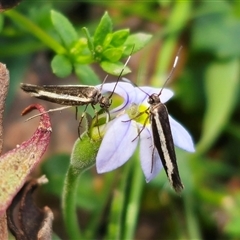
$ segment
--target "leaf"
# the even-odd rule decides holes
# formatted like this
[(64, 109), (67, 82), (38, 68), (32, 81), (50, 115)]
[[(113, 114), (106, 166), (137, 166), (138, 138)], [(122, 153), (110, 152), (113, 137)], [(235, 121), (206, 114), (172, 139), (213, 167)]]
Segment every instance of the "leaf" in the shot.
[[(240, 22), (239, 18), (233, 15), (230, 7), (228, 3), (224, 2), (219, 2), (219, 6), (211, 4), (212, 8), (210, 13), (208, 10), (195, 20), (193, 31), (192, 43), (194, 48), (200, 51), (212, 52), (213, 53), (220, 57), (234, 57), (239, 56), (240, 52), (239, 37), (240, 39)], [(205, 7), (209, 9), (209, 4)], [(217, 10), (221, 8), (223, 10)]]
[(0, 157), (0, 217), (10, 204), (12, 200), (17, 193), (25, 183), (26, 179), (40, 161), (42, 156), (46, 150), (50, 140), (50, 136), (52, 131), (49, 116), (41, 105), (35, 104), (36, 105), (31, 105), (23, 111), (23, 115), (33, 110), (33, 109), (37, 109), (41, 113), (39, 126), (31, 138), (7, 153)]
[(0, 15), (0, 33), (2, 31), (4, 23), (4, 16), (2, 15)]
[(122, 56), (123, 52), (124, 51), (120, 48), (110, 48), (106, 49), (103, 53), (103, 56), (108, 60), (111, 62), (115, 62), (119, 61)]
[(105, 39), (107, 35), (108, 34), (112, 32), (112, 22), (107, 12), (105, 12), (105, 13), (101, 19), (100, 22), (95, 31), (93, 40), (94, 46), (94, 50), (97, 52), (101, 52), (100, 50), (103, 45)]
[(78, 37), (77, 33), (74, 28), (70, 21), (64, 16), (60, 13), (57, 12), (53, 10), (51, 12), (51, 18), (53, 25), (55, 29), (58, 33), (66, 47), (69, 49), (74, 42), (77, 41)]
[(7, 222), (6, 213), (4, 213), (4, 214), (0, 216), (0, 228), (1, 238), (4, 239), (9, 239), (8, 236), (8, 229)]
[(0, 62), (0, 82), (1, 86), (0, 93), (0, 155), (2, 151), (3, 139), (3, 116), (5, 103), (8, 90), (9, 82), (9, 73), (5, 65)]
[(111, 33), (107, 34), (104, 40), (103, 47), (103, 49), (108, 49), (106, 48), (110, 45), (113, 35), (114, 34)]
[[(152, 36), (153, 35), (142, 33), (137, 33), (135, 34), (131, 34), (127, 39), (124, 44), (124, 45), (128, 46), (127, 47), (124, 52), (124, 56), (128, 56), (132, 53), (130, 52), (134, 53), (140, 50), (141, 49), (151, 40)], [(132, 48), (134, 47), (134, 49)], [(133, 49), (133, 52), (132, 50)]]
[(206, 89), (207, 105), (207, 109), (204, 117), (203, 128), (202, 136), (199, 143), (197, 147), (198, 152), (203, 152), (207, 150), (215, 140), (218, 136), (224, 127), (227, 123), (231, 115), (234, 108), (237, 96), (237, 92), (239, 81), (239, 60), (235, 58), (228, 61), (222, 62), (215, 62), (211, 64), (208, 68), (206, 72), (205, 85)]
[[(124, 75), (131, 72), (131, 70), (121, 62), (116, 62), (114, 63), (106, 61), (102, 61), (100, 64), (100, 65), (105, 72), (106, 70), (106, 72), (115, 76), (119, 76), (121, 72), (122, 75)], [(123, 69), (123, 73), (122, 71)]]
[(87, 39), (88, 47), (92, 54), (94, 53), (94, 46), (92, 38), (87, 28), (85, 27), (81, 29), (83, 30), (85, 34)]
[[(32, 195), (35, 189), (40, 185), (47, 183), (48, 179), (44, 176), (37, 179), (32, 179), (27, 182), (14, 198), (12, 203), (7, 211), (7, 215), (8, 225), (11, 231), (16, 238), (17, 239), (51, 239), (53, 215), (51, 209), (45, 206), (42, 210), (38, 207), (37, 207), (33, 199)], [(16, 213), (18, 217), (16, 219)]]
[(71, 74), (72, 70), (72, 64), (68, 58), (66, 56), (62, 55), (55, 55), (51, 63), (52, 70), (54, 74), (55, 74), (59, 77), (63, 77), (62, 78), (66, 77)]
[(123, 30), (115, 31), (116, 32), (112, 33), (112, 36), (111, 45), (115, 47), (119, 47), (123, 45), (127, 39), (129, 35), (129, 31), (130, 33), (129, 29), (121, 29)]
[(75, 72), (78, 77), (81, 81), (81, 83), (88, 85), (96, 85), (100, 83), (101, 82), (97, 75), (95, 73), (90, 66), (81, 64), (75, 64), (74, 66)]

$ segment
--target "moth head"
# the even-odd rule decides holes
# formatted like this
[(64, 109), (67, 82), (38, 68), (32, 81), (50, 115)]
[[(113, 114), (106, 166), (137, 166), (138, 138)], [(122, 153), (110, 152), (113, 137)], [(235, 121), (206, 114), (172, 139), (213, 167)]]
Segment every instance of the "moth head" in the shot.
[(99, 102), (101, 108), (106, 109), (107, 109), (111, 106), (112, 102), (112, 99), (108, 97), (102, 97)]
[(157, 104), (161, 102), (159, 96), (160, 95), (155, 93), (151, 95), (150, 95), (147, 101), (149, 105), (152, 105)]

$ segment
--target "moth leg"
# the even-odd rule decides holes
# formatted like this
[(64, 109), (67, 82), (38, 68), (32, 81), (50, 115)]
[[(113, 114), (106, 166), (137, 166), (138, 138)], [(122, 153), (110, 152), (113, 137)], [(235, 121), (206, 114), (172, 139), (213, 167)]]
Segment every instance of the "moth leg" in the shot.
[[(88, 106), (88, 104), (87, 104), (83, 112), (79, 121), (78, 130), (78, 135), (79, 139), (81, 139), (80, 135), (81, 137), (81, 130), (80, 132), (82, 122), (84, 117), (85, 117), (87, 108)], [(78, 110), (76, 106), (76, 117), (77, 119), (77, 114)]]
[(73, 107), (71, 106), (66, 106), (57, 108), (53, 109), (50, 109), (44, 112), (40, 113), (28, 118), (29, 119), (27, 119), (24, 121), (28, 121), (36, 117), (40, 116), (44, 114), (53, 112), (58, 111), (64, 110), (65, 109)]
[[(141, 129), (138, 133), (136, 137), (132, 140), (132, 142), (136, 140), (140, 135), (146, 126), (148, 119), (149, 121), (149, 115), (145, 120), (142, 128)], [(143, 112), (142, 113), (143, 115)]]
[(132, 120), (134, 120), (141, 116), (143, 114), (147, 112), (148, 112), (148, 108), (146, 111), (141, 112), (137, 114), (138, 115), (128, 120), (122, 121), (123, 122), (128, 122)]
[[(96, 122), (97, 124), (99, 119), (98, 118), (98, 113), (93, 104), (92, 107), (94, 109), (96, 120)], [(98, 130), (99, 137), (101, 138), (101, 136), (99, 126), (97, 126)]]
[(107, 115), (106, 119), (106, 123), (108, 123), (110, 119), (110, 114), (108, 110), (106, 110), (106, 115)]
[(78, 111), (78, 107), (76, 107), (75, 110), (75, 118), (77, 121)]
[(154, 145), (152, 152), (151, 166), (151, 174), (153, 171), (153, 167), (154, 155), (155, 147)]

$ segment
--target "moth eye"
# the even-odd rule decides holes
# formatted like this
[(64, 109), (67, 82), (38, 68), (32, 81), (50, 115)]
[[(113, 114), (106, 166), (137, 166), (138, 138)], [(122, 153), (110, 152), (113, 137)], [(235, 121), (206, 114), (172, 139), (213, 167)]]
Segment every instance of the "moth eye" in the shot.
[(147, 102), (150, 104), (154, 103), (153, 102), (153, 101), (152, 97), (149, 97)]

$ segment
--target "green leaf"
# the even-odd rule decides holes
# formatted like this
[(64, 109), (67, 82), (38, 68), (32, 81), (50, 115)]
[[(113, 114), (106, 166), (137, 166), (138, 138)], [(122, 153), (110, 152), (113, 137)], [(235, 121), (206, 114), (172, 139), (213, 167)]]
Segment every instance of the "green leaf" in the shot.
[[(219, 2), (221, 6), (226, 8), (222, 11), (217, 10), (220, 7), (213, 4), (212, 12), (206, 10), (206, 14), (201, 14), (199, 18), (196, 19), (195, 24), (193, 29), (193, 33), (192, 44), (194, 48), (200, 51), (212, 52), (218, 56), (223, 57), (234, 57), (239, 56), (240, 52), (240, 46), (239, 42), (240, 36), (240, 19), (233, 15), (230, 7), (228, 3)], [(205, 7), (209, 9), (209, 6)]]
[(128, 46), (127, 47), (124, 52), (124, 56), (129, 56), (131, 54), (132, 50), (133, 49), (133, 53), (134, 53), (140, 50), (141, 49), (151, 40), (152, 36), (153, 35), (142, 33), (137, 33), (129, 36), (125, 42), (125, 44), (124, 45)]
[(2, 15), (0, 15), (0, 33), (2, 31), (4, 22), (4, 16)]
[(81, 81), (81, 83), (88, 85), (95, 85), (100, 84), (101, 81), (95, 73), (90, 66), (81, 64), (74, 64), (75, 72), (78, 77)]
[(106, 12), (101, 19), (101, 20), (99, 24), (96, 29), (95, 33), (94, 34), (94, 40), (93, 40), (96, 53), (97, 52), (101, 52), (104, 41), (107, 35), (108, 34), (112, 32), (112, 23), (111, 19), (108, 14), (107, 12)]
[(238, 83), (239, 79), (239, 63), (238, 59), (233, 59), (223, 62), (215, 62), (210, 65), (207, 70), (206, 75), (205, 82), (207, 102), (207, 109), (204, 117), (203, 130), (201, 139), (197, 147), (198, 152), (203, 152), (207, 150), (215, 140), (218, 136), (228, 121), (230, 117), (234, 107), (237, 96)]
[(119, 61), (122, 56), (123, 52), (124, 51), (120, 48), (110, 48), (106, 49), (103, 53), (103, 56), (107, 59), (112, 62), (116, 62)]
[(117, 62), (113, 63), (112, 62), (102, 61), (100, 64), (100, 65), (104, 71), (105, 71), (110, 74), (117, 76), (119, 76), (123, 69), (124, 69), (124, 70), (122, 74), (123, 75), (124, 75), (131, 72), (131, 70), (121, 62)]
[(123, 30), (115, 31), (112, 35), (111, 45), (115, 47), (118, 47), (123, 45), (127, 39), (129, 35), (129, 31), (130, 33), (129, 29), (121, 29)]
[(108, 34), (107, 34), (104, 40), (103, 47), (103, 49), (105, 49), (110, 45), (113, 35), (114, 34), (110, 33)]
[(87, 40), (88, 47), (92, 54), (94, 53), (94, 46), (92, 38), (87, 28), (86, 27), (82, 28), (82, 29), (86, 36)]
[(75, 30), (73, 26), (66, 17), (59, 13), (53, 10), (51, 12), (51, 19), (54, 27), (60, 36), (65, 46), (69, 48), (78, 38), (77, 32)]
[(62, 55), (55, 55), (51, 63), (52, 70), (54, 74), (55, 74), (59, 77), (65, 77), (71, 74), (72, 70), (72, 64), (68, 58), (66, 56)]

